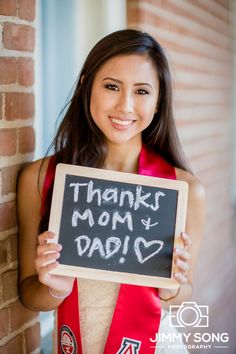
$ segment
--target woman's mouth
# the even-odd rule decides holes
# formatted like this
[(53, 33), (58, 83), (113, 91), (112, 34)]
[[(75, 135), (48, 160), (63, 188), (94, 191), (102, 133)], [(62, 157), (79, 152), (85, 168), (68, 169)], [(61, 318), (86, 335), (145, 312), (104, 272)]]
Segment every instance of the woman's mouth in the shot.
[(109, 117), (112, 123), (119, 126), (128, 126), (130, 125), (135, 121), (127, 119), (122, 119), (115, 117), (111, 117), (111, 116)]
[(122, 120), (114, 118), (111, 118), (112, 122), (120, 125), (126, 126), (131, 124), (133, 122), (130, 120)]

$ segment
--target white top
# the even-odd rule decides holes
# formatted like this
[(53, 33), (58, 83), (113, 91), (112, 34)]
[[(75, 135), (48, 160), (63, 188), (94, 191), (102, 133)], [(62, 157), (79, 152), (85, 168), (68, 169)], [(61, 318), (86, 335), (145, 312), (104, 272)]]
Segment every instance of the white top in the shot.
[(119, 290), (119, 285), (120, 284), (102, 281), (83, 279), (79, 279), (78, 282), (79, 299), (80, 321), (83, 354), (103, 354), (115, 306)]

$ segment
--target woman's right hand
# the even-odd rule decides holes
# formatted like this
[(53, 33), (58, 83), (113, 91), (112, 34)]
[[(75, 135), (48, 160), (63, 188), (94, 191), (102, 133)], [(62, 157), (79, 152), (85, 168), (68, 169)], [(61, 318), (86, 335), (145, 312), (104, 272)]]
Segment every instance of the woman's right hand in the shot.
[(41, 283), (47, 286), (52, 290), (54, 295), (62, 296), (69, 293), (72, 290), (74, 279), (73, 277), (62, 276), (58, 275), (50, 274), (49, 272), (57, 267), (59, 263), (57, 260), (60, 256), (60, 252), (63, 247), (59, 244), (52, 243), (48, 241), (53, 239), (55, 236), (53, 232), (46, 231), (38, 236), (39, 243), (37, 247), (37, 256), (35, 260), (35, 268), (38, 274), (38, 278)]

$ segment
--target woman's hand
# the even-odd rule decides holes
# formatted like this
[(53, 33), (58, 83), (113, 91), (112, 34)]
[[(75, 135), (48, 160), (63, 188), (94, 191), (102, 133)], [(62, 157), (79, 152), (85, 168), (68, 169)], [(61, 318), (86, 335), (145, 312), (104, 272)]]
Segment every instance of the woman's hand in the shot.
[(187, 276), (189, 269), (189, 261), (191, 257), (191, 255), (189, 251), (189, 248), (191, 244), (191, 240), (188, 234), (183, 232), (181, 234), (181, 238), (183, 243), (183, 247), (176, 247), (174, 251), (174, 262), (177, 267), (178, 267), (178, 271), (173, 274), (174, 279), (176, 279), (180, 284), (181, 285), (187, 282), (188, 280)]
[[(190, 267), (189, 265), (189, 261), (191, 257), (189, 250), (191, 243), (191, 239), (187, 233), (182, 232), (180, 236), (182, 241), (183, 247), (176, 247), (173, 254), (174, 260), (175, 265), (178, 267), (178, 270), (174, 272), (173, 277), (176, 281), (177, 280), (180, 285), (180, 286), (188, 282), (188, 272)], [(167, 301), (174, 297), (178, 295), (180, 288), (178, 290), (160, 289), (159, 290), (159, 295), (162, 300)]]
[(62, 248), (61, 244), (50, 243), (47, 241), (53, 239), (55, 235), (52, 232), (46, 231), (39, 235), (38, 238), (39, 243), (37, 247), (37, 256), (35, 260), (35, 268), (38, 274), (38, 278), (41, 283), (49, 287), (56, 296), (62, 296), (69, 293), (72, 290), (74, 278), (50, 274), (49, 272), (57, 267), (59, 263), (57, 260), (60, 256), (60, 252)]

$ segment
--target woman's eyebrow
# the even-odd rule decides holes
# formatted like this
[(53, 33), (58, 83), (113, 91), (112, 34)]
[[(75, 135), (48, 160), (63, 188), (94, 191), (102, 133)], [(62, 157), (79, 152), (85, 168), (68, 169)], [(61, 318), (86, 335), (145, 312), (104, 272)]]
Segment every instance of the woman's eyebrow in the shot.
[[(123, 82), (117, 79), (110, 77), (106, 77), (101, 81), (110, 80), (111, 80), (118, 83), (123, 84)], [(139, 82), (141, 83), (135, 83), (134, 86), (141, 86), (145, 85), (150, 87), (151, 89), (152, 87), (153, 86), (149, 83), (143, 82)]]
[(119, 80), (111, 77), (105, 77), (102, 81), (108, 80), (112, 80), (112, 81), (122, 84), (122, 81)]
[(142, 82), (140, 83), (135, 83), (134, 86), (150, 86), (148, 87), (152, 88), (152, 85), (150, 83)]

